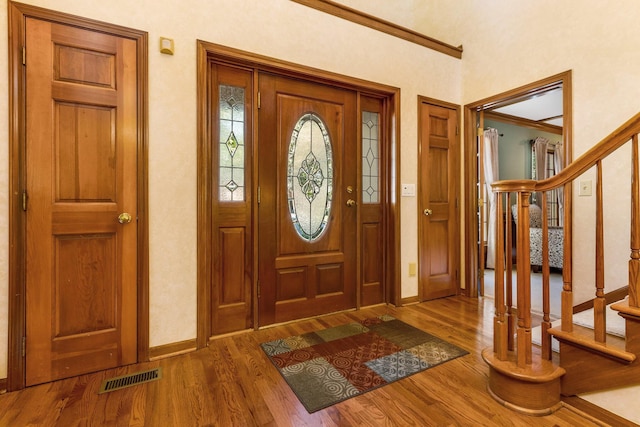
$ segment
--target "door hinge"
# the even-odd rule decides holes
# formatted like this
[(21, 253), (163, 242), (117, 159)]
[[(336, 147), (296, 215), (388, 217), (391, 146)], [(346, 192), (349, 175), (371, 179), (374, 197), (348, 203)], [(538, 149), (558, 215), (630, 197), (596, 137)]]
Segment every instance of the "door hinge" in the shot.
[(260, 280), (257, 280), (257, 298), (260, 298), (260, 290), (261, 292), (260, 285)]
[(26, 355), (26, 337), (23, 336), (22, 339), (22, 357), (25, 357)]
[(257, 96), (257, 108), (260, 109), (261, 107), (261, 92), (258, 91)]
[(22, 207), (23, 211), (27, 212), (27, 195), (26, 191), (23, 191), (22, 196)]
[(22, 48), (22, 65), (26, 65), (26, 48), (24, 45)]
[(260, 186), (258, 186), (257, 191), (257, 203), (260, 204), (261, 200), (261, 190)]
[(456, 125), (456, 135), (459, 135), (459, 127), (460, 126)]

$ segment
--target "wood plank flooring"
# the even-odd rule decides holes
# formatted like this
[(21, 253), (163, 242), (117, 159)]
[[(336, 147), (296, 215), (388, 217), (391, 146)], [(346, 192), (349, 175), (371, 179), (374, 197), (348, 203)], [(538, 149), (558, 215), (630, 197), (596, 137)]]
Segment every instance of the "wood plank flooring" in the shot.
[[(213, 340), (208, 348), (187, 354), (36, 386), (23, 390), (0, 395), (0, 426), (288, 426), (577, 426), (606, 425), (566, 406), (550, 416), (530, 417), (516, 413), (498, 404), (486, 392), (488, 368), (481, 358), (481, 350), (492, 344), (493, 300), (452, 297), (400, 308), (381, 306), (332, 315)], [(259, 343), (337, 325), (381, 314), (388, 314), (468, 350), (470, 354), (312, 414), (307, 412), (262, 351)], [(161, 366), (163, 379), (98, 395), (100, 384), (104, 379)]]

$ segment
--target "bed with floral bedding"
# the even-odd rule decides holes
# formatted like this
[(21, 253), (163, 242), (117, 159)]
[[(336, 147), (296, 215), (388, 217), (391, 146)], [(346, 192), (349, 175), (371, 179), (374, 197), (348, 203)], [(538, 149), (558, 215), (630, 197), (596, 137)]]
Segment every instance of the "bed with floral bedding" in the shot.
[[(541, 210), (539, 205), (531, 204), (529, 208), (530, 218), (530, 264), (535, 267), (542, 266), (542, 219)], [(549, 243), (549, 266), (552, 268), (563, 269), (563, 227), (552, 227), (548, 227)], [(517, 225), (517, 205), (512, 205), (512, 212), (513, 218)]]

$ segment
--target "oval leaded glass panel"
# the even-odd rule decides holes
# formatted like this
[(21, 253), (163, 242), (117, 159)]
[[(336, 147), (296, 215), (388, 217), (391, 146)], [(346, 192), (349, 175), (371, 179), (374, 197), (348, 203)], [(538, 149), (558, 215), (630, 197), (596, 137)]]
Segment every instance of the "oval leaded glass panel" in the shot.
[(320, 117), (312, 113), (305, 113), (297, 122), (292, 133), (289, 145), (287, 167), (287, 193), (289, 210), (292, 222), (298, 235), (303, 239), (312, 242), (320, 237), (327, 226), (331, 208), (333, 181), (333, 167), (331, 141), (325, 125)]

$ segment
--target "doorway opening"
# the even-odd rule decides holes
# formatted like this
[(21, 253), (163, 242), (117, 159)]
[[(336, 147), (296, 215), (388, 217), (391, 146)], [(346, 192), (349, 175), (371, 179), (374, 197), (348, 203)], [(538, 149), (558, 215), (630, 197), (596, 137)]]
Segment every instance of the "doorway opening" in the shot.
[[(466, 148), (464, 181), (466, 197), (465, 216), (469, 219), (465, 224), (465, 249), (466, 269), (465, 274), (466, 294), (472, 297), (483, 296), (485, 291), (484, 270), (486, 265), (487, 245), (490, 212), (487, 208), (487, 198), (488, 192), (485, 179), (484, 144), (485, 137), (484, 133), (488, 124), (494, 126), (498, 123), (504, 126), (532, 130), (536, 133), (548, 133), (556, 136), (562, 147), (563, 168), (572, 161), (572, 120), (571, 71), (567, 71), (527, 85), (481, 100), (465, 106), (465, 144)], [(524, 147), (521, 158), (514, 161), (522, 166), (522, 178), (531, 179), (532, 169), (531, 147)], [(540, 111), (539, 115), (527, 117), (526, 111), (534, 105)], [(571, 210), (571, 194), (564, 194), (565, 209)], [(565, 233), (570, 233), (571, 222), (564, 224)], [(551, 105), (555, 105), (559, 112), (550, 112)], [(508, 175), (498, 179), (516, 179), (516, 177)], [(545, 105), (545, 101), (549, 101), (550, 105)]]

